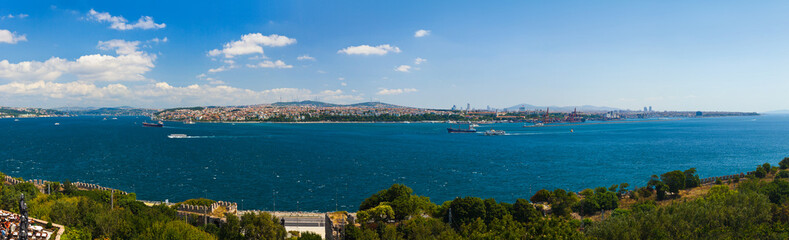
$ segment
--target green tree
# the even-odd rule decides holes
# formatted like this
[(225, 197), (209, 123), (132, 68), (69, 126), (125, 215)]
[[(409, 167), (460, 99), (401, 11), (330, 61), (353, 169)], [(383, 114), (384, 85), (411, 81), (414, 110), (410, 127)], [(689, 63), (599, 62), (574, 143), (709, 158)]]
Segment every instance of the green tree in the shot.
[(250, 213), (246, 213), (241, 216), (241, 232), (243, 233), (244, 239), (284, 239), (286, 234), (285, 228), (280, 223), (279, 219), (265, 212), (258, 213), (260, 214)]
[(620, 199), (621, 198), (629, 191), (627, 189), (630, 185), (627, 183), (621, 183), (619, 186), (619, 190), (617, 191), (617, 195)]
[(319, 234), (311, 232), (305, 232), (301, 233), (298, 239), (299, 240), (322, 240), (323, 238)]
[(695, 188), (696, 187), (700, 186), (700, 179), (698, 175), (696, 174), (696, 170), (695, 168), (691, 168), (689, 169), (684, 171), (685, 179), (685, 189)]
[(550, 204), (551, 208), (553, 214), (557, 216), (569, 216), (571, 212), (571, 208), (574, 204), (578, 202), (578, 197), (574, 193), (566, 191), (562, 189), (555, 189), (552, 193)]
[(395, 220), (402, 220), (409, 216), (419, 214), (425, 212), (433, 212), (436, 207), (427, 197), (412, 195), (413, 190), (410, 188), (402, 184), (394, 184), (388, 189), (379, 191), (379, 192), (370, 196), (361, 203), (359, 209), (361, 211), (379, 206), (383, 202), (387, 202), (395, 212)]
[(661, 181), (668, 187), (667, 191), (677, 195), (679, 194), (679, 190), (685, 189), (685, 185), (686, 181), (685, 175), (682, 171), (677, 170), (668, 172), (661, 175)]
[(551, 192), (545, 189), (542, 189), (538, 191), (530, 198), (531, 203), (545, 202), (549, 202), (549, 201), (551, 197)]
[(764, 168), (763, 166), (759, 165), (758, 165), (754, 174), (756, 178), (762, 178), (766, 177), (767, 174), (769, 170)]
[(234, 214), (226, 213), (225, 215), (226, 219), (226, 223), (222, 224), (219, 231), (218, 235), (219, 239), (228, 240), (240, 240), (244, 238), (241, 234), (241, 224), (239, 218)]
[[(523, 223), (528, 223), (533, 221), (541, 217), (543, 215), (535, 207), (533, 204), (524, 199), (518, 198), (513, 206), (512, 217), (517, 221)], [(496, 219), (501, 219), (500, 217)]]
[(385, 203), (381, 203), (379, 206), (369, 209), (362, 211), (357, 212), (357, 215), (361, 223), (366, 223), (369, 221), (378, 222), (382, 222), (384, 223), (394, 219), (395, 217), (395, 213), (391, 206)]
[(486, 199), (484, 200), (486, 212), (485, 220), (486, 224), (490, 224), (493, 220), (502, 218), (506, 215), (510, 214), (506, 208), (502, 205), (498, 203), (497, 203), (495, 199), (489, 198), (491, 199)]
[(465, 197), (463, 198), (457, 198), (451, 202), (450, 207), (452, 215), (452, 226), (456, 229), (460, 229), (460, 226), (474, 222), (478, 219), (482, 220), (484, 225), (484, 219), (486, 215), (486, 210), (484, 202), (482, 199), (474, 197)]
[(779, 165), (781, 169), (785, 169), (789, 168), (789, 157), (786, 157), (780, 161), (779, 164)]

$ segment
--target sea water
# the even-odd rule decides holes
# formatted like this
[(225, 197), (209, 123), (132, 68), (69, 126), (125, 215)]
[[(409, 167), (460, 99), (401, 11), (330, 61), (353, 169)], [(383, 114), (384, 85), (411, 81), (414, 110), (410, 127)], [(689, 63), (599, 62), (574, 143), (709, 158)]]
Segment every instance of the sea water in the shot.
[[(632, 186), (643, 186), (651, 175), (674, 170), (697, 169), (702, 178), (751, 171), (759, 164), (766, 162), (774, 164), (789, 155), (789, 116), (767, 115), (754, 117), (694, 118), (682, 120), (562, 126), (528, 127), (515, 123), (480, 125), (479, 130), (506, 130), (507, 136), (485, 136), (481, 134), (447, 133), (448, 124), (436, 123), (235, 123), (209, 123), (185, 124), (167, 121), (164, 128), (142, 127), (141, 122), (151, 120), (144, 117), (120, 117), (116, 120), (104, 120), (100, 117), (43, 118), (0, 119), (0, 171), (12, 176), (33, 179), (80, 181), (136, 193), (139, 199), (174, 202), (201, 197), (239, 203), (243, 209), (310, 211), (356, 210), (363, 199), (398, 182), (413, 188), (415, 194), (427, 196), (438, 204), (456, 197), (473, 196), (511, 202), (518, 198), (529, 198), (536, 190), (561, 188), (573, 191), (627, 182)], [(189, 138), (168, 138), (168, 134), (187, 134)]]

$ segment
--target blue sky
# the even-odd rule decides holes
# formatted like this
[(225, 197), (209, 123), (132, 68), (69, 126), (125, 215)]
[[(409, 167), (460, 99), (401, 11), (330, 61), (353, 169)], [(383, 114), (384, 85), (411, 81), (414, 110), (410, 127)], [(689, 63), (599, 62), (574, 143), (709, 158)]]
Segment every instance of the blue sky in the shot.
[(786, 108), (789, 70), (788, 2), (765, 1), (753, 6), (731, 1), (505, 1), (493, 3), (485, 1), (431, 2), (419, 1), (234, 1), (227, 3), (212, 1), (7, 1), (0, 9), (0, 105), (46, 107), (127, 105), (145, 107), (254, 104), (307, 99), (341, 103), (380, 101), (410, 106), (443, 108), (470, 103), (474, 108), (507, 107), (521, 103), (540, 105), (598, 105), (634, 109), (649, 105), (658, 110), (717, 110), (762, 111)]

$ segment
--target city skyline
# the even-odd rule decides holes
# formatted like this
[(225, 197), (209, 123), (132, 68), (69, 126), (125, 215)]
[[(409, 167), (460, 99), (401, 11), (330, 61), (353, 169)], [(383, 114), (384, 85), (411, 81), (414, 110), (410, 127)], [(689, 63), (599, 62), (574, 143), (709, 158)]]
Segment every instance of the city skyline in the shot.
[(576, 1), (542, 3), (514, 2), (500, 5), (474, 2), (441, 3), (405, 2), (321, 2), (309, 1), (265, 2), (247, 1), (228, 4), (205, 2), (168, 2), (140, 1), (129, 3), (87, 1), (78, 3), (8, 2), (0, 11), (0, 106), (29, 107), (103, 107), (124, 106), (159, 108), (192, 106), (265, 104), (282, 101), (315, 100), (336, 103), (377, 101), (406, 106), (445, 109), (470, 103), (477, 109), (506, 108), (526, 103), (541, 106), (572, 106), (591, 105), (635, 110), (654, 105), (656, 110), (763, 111), (789, 109), (781, 92), (788, 87), (786, 66), (789, 34), (779, 27), (788, 22), (789, 3), (774, 1), (756, 5), (712, 2), (618, 2), (592, 3)]

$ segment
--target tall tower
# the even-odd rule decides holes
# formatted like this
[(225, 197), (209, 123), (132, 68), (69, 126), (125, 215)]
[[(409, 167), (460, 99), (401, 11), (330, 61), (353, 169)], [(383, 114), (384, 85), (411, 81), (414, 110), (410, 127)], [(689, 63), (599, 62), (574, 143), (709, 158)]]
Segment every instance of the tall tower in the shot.
[(470, 107), (470, 103), (467, 103), (467, 111), (470, 111), (472, 109)]
[(24, 200), (24, 195), (23, 193), (20, 197), (19, 206), (20, 212), (19, 227), (19, 231), (18, 231), (20, 240), (27, 240), (28, 234), (29, 223), (28, 218), (28, 209), (26, 204)]

